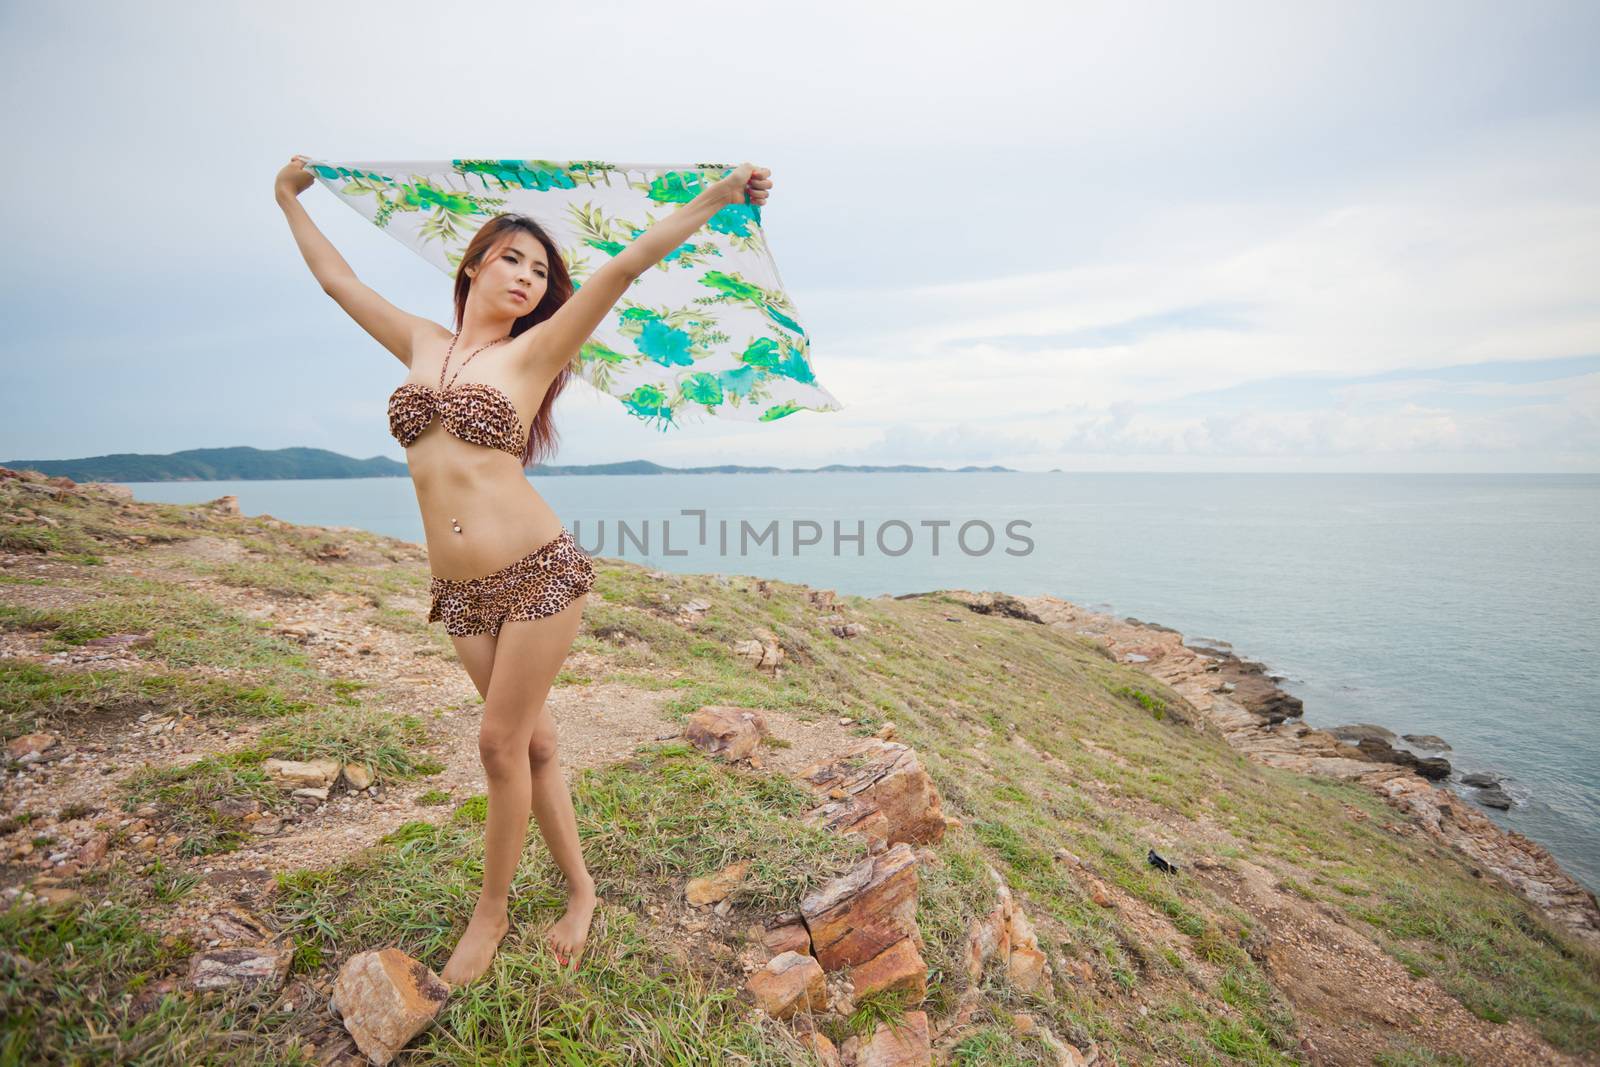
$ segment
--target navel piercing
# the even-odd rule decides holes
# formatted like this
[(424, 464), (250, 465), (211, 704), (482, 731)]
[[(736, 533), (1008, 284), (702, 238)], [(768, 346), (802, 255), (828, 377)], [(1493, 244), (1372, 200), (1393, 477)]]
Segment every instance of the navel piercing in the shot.
[(456, 519), (452, 518), (451, 520), (453, 531), (459, 534), (462, 533), (462, 529)]

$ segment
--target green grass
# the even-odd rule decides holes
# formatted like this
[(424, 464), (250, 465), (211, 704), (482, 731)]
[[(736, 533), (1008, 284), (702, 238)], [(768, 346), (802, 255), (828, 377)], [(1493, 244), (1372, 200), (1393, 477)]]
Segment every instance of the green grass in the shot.
[(145, 713), (184, 714), (228, 720), (269, 719), (305, 712), (314, 705), (304, 699), (292, 697), (271, 685), (215, 679), (199, 679), (172, 672), (153, 673), (127, 670), (77, 670), (17, 660), (0, 660), (0, 735), (6, 738), (41, 729), (81, 726), (86, 717), (132, 720)]
[[(801, 1063), (807, 1060), (784, 1030), (754, 1023), (737, 1001), (730, 978), (700, 973), (698, 960), (671, 960), (635, 917), (649, 900), (681, 897), (681, 882), (740, 858), (752, 861), (749, 883), (732, 898), (757, 915), (790, 908), (821, 879), (846, 869), (863, 851), (854, 843), (798, 823), (804, 796), (783, 777), (729, 769), (679, 745), (645, 749), (631, 761), (577, 774), (573, 786), (584, 853), (602, 896), (583, 970), (574, 978), (560, 978), (537, 936), (566, 903), (559, 874), (531, 830), (529, 855), (512, 886), (512, 930), (487, 979), (452, 1000), (439, 1024), (419, 1041), (416, 1062), (496, 1063), (510, 1053), (554, 1063)], [(482, 796), (464, 803), (444, 825), (409, 822), (342, 868), (281, 875), (275, 905), (279, 920), (299, 944), (298, 967), (329, 966), (365, 946), (395, 944), (438, 969), (472, 910), (481, 873)]]

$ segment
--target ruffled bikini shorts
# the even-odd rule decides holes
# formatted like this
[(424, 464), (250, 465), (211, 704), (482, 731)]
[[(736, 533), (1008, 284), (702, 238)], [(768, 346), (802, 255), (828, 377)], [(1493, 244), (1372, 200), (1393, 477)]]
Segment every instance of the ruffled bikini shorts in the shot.
[(469, 580), (433, 577), (430, 584), (431, 602), (427, 622), (444, 621), (449, 636), (464, 636), (480, 633), (497, 634), (505, 621), (532, 620), (556, 614), (590, 590), (595, 582), (594, 564), (566, 529), (556, 538), (509, 565), (490, 574)]

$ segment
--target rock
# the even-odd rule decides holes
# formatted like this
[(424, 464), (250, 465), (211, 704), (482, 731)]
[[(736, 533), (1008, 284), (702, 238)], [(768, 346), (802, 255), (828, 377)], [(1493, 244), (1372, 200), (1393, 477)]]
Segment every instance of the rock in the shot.
[(1419, 757), (1408, 750), (1394, 748), (1389, 742), (1370, 737), (1360, 739), (1356, 747), (1360, 757), (1370, 762), (1389, 763), (1409, 768), (1422, 777), (1432, 780), (1441, 780), (1450, 776), (1451, 768), (1447, 760), (1440, 757)]
[(913, 938), (906, 937), (885, 949), (870, 960), (851, 969), (850, 977), (855, 997), (860, 997), (879, 991), (905, 990), (912, 996), (911, 1003), (920, 1003), (926, 995), (928, 969)]
[(899, 939), (909, 936), (920, 938), (915, 919), (918, 881), (915, 858), (909, 845), (899, 844), (879, 855), (867, 858), (842, 876), (815, 890), (801, 901), (800, 909), (811, 935), (813, 953), (826, 970), (862, 964)]
[(1422, 734), (1404, 734), (1402, 739), (1415, 747), (1435, 751), (1450, 751), (1451, 747), (1444, 739), (1436, 735)]
[(730, 761), (738, 761), (751, 755), (768, 732), (764, 716), (756, 709), (725, 706), (703, 706), (691, 717), (684, 731), (685, 738), (703, 751)]
[(240, 515), (237, 495), (226, 495), (217, 498), (204, 505), (212, 510), (223, 514), (234, 515)]
[(96, 832), (80, 847), (75, 861), (80, 868), (89, 868), (95, 866), (105, 858), (109, 843), (109, 835), (104, 832)]
[(1042, 1028), (1040, 1032), (1041, 1041), (1051, 1053), (1054, 1067), (1088, 1067), (1089, 1061), (1077, 1047), (1062, 1040), (1047, 1028)]
[(335, 981), (330, 1007), (340, 1018), (362, 1053), (374, 1064), (388, 1064), (402, 1048), (433, 1021), (448, 998), (450, 988), (427, 967), (394, 947), (358, 953), (346, 961)]
[(947, 828), (937, 789), (912, 750), (904, 744), (870, 737), (841, 755), (813, 764), (800, 773), (800, 778), (833, 799), (808, 813), (807, 820), (843, 833), (857, 832), (873, 842), (924, 844), (940, 842)]
[[(735, 653), (745, 658), (755, 667), (762, 670), (775, 671), (784, 658), (784, 652), (775, 634), (765, 629), (756, 629), (754, 638), (739, 643), (734, 646)], [(757, 583), (763, 587), (766, 583)]]
[(764, 930), (761, 937), (762, 943), (768, 952), (774, 956), (789, 951), (811, 955), (810, 933), (802, 922), (784, 924)]
[(1474, 798), (1482, 805), (1499, 810), (1508, 810), (1512, 805), (1512, 799), (1499, 784), (1496, 784), (1479, 790)]
[(256, 814), (260, 811), (260, 802), (254, 798), (223, 797), (214, 803), (213, 808), (219, 815), (230, 818), (242, 818), (249, 822), (249, 817)]
[(686, 886), (685, 895), (687, 902), (692, 905), (701, 906), (720, 902), (742, 883), (751, 865), (748, 861), (740, 861), (726, 867), (712, 875), (689, 880)]
[(1340, 740), (1355, 742), (1369, 739), (1383, 742), (1389, 745), (1400, 739), (1394, 732), (1375, 724), (1357, 723), (1334, 727), (1327, 731)]
[(273, 779), (295, 787), (328, 789), (340, 774), (340, 763), (336, 760), (324, 758), (305, 762), (276, 759), (267, 759), (263, 765), (264, 772)]
[(320, 787), (303, 787), (294, 789), (292, 795), (299, 798), (321, 801), (326, 801), (329, 797), (330, 791), (328, 786)]
[(842, 1063), (838, 1050), (831, 1040), (825, 1035), (819, 1032), (813, 1032), (799, 1036), (801, 1044), (809, 1049), (817, 1060), (819, 1067), (841, 1067)]
[(852, 1037), (846, 1041), (842, 1051), (845, 1061), (857, 1067), (927, 1067), (932, 1063), (927, 1014), (921, 1011), (906, 1012), (897, 1024), (880, 1023), (869, 1038)]
[(360, 764), (346, 764), (342, 770), (343, 777), (350, 789), (354, 791), (362, 791), (371, 787), (374, 779), (372, 772), (367, 766)]
[(152, 635), (147, 631), (134, 633), (122, 633), (95, 638), (84, 642), (84, 647), (109, 648), (125, 647), (129, 648), (146, 647), (154, 645), (155, 641)]
[(1014, 905), (1009, 922), (1009, 934), (1010, 950), (1007, 962), (1007, 975), (1014, 987), (1026, 993), (1050, 993), (1049, 977), (1050, 971), (1045, 954), (1041, 949), (1034, 929), (1021, 908)]
[(896, 724), (891, 721), (885, 721), (875, 733), (874, 736), (878, 739), (886, 741), (893, 740), (896, 734), (897, 730)]
[(292, 958), (292, 951), (269, 944), (212, 949), (201, 952), (192, 957), (185, 983), (188, 988), (197, 991), (233, 989), (279, 988), (286, 977)]
[(1498, 785), (1500, 780), (1497, 776), (1487, 772), (1475, 772), (1464, 775), (1460, 781), (1465, 785), (1478, 788), (1490, 788)]
[(857, 622), (849, 622), (830, 626), (829, 630), (835, 636), (847, 639), (856, 637), (867, 632), (867, 628), (862, 624)]
[(829, 999), (823, 969), (813, 957), (790, 951), (777, 955), (747, 980), (746, 986), (760, 1007), (775, 1018), (786, 1019), (800, 1011), (826, 1011)]
[(986, 961), (993, 957), (1010, 959), (1010, 920), (1014, 905), (1012, 894), (1001, 875), (990, 866), (987, 872), (996, 889), (996, 902), (988, 914), (975, 919), (968, 933), (965, 964), (970, 982), (975, 985), (981, 977)]
[(272, 932), (260, 919), (239, 908), (227, 908), (208, 917), (202, 925), (206, 937), (223, 942), (260, 943), (269, 939)]
[(260, 836), (271, 836), (277, 834), (283, 826), (283, 820), (275, 816), (268, 816), (256, 821), (249, 826), (250, 833)]
[(41, 886), (32, 890), (33, 894), (47, 905), (61, 907), (73, 905), (81, 902), (81, 896), (77, 891), (70, 888), (57, 886)]
[(58, 739), (53, 735), (45, 733), (25, 734), (11, 739), (7, 744), (7, 753), (10, 758), (24, 765), (34, 763), (42, 759), (47, 751), (58, 744)]

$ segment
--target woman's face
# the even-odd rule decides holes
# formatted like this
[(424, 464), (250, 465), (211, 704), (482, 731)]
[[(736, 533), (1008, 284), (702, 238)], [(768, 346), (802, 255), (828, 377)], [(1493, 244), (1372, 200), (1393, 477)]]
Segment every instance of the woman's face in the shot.
[(486, 306), (514, 318), (521, 318), (539, 305), (547, 289), (549, 265), (544, 245), (526, 232), (516, 231), (508, 244), (473, 271), (471, 295)]

